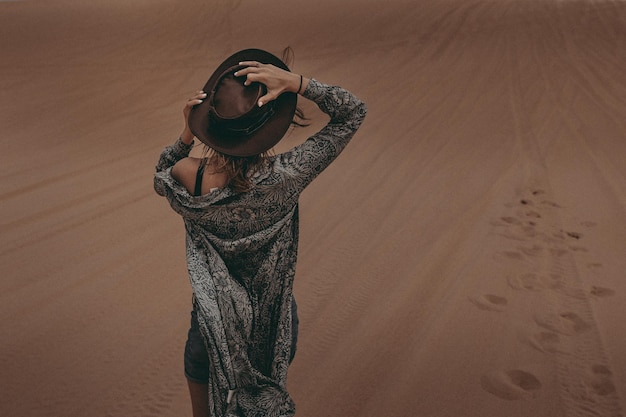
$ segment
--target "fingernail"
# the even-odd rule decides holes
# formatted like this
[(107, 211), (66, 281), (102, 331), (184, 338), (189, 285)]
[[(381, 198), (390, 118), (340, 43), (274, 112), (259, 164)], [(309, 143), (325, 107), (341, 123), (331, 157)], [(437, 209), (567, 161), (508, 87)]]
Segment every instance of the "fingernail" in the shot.
[(238, 72), (236, 72), (235, 71), (234, 76), (238, 76)]
[(258, 104), (259, 107), (263, 106), (263, 102), (261, 101), (259, 101)]

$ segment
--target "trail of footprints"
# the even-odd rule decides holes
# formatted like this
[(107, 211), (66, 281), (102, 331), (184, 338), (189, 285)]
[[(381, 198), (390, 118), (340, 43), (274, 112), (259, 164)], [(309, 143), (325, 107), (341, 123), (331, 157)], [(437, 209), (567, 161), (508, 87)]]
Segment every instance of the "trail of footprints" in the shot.
[[(622, 415), (611, 373), (605, 357), (599, 333), (592, 314), (591, 301), (613, 296), (614, 290), (598, 285), (587, 288), (581, 282), (575, 256), (583, 254), (588, 257), (589, 250), (583, 245), (586, 234), (591, 232), (596, 223), (592, 221), (579, 222), (576, 229), (571, 230), (560, 227), (560, 220), (564, 214), (562, 206), (551, 200), (545, 190), (533, 189), (525, 192), (519, 200), (506, 205), (507, 214), (491, 222), (495, 233), (504, 237), (511, 242), (511, 247), (498, 251), (494, 257), (495, 262), (516, 263), (516, 269), (522, 268), (528, 271), (504, 277), (511, 289), (525, 296), (533, 296), (542, 301), (530, 321), (537, 328), (534, 334), (524, 336), (524, 343), (544, 354), (554, 355), (561, 398), (567, 415), (617, 417)], [(522, 369), (497, 370), (482, 376), (481, 385), (485, 391), (504, 400), (531, 399), (540, 393), (542, 385), (538, 377)], [(485, 294), (469, 298), (470, 302), (480, 309), (491, 312), (504, 312), (509, 306), (509, 300), (498, 294)], [(589, 262), (583, 265), (590, 271), (601, 271), (602, 263)]]

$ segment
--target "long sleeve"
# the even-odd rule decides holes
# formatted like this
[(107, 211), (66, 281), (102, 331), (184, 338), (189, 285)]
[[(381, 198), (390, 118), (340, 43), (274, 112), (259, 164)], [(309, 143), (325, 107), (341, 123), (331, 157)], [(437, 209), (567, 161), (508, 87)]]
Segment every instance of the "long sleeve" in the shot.
[[(298, 217), (297, 202), (300, 191), (334, 160), (345, 147), (361, 124), (366, 112), (365, 104), (345, 89), (325, 85), (311, 79), (304, 94), (330, 116), (328, 124), (302, 144), (286, 153), (269, 158), (261, 171), (254, 174), (252, 180), (256, 186), (247, 192), (235, 192), (228, 186), (215, 192), (195, 197), (171, 177), (171, 166), (188, 155), (191, 148), (179, 141), (164, 150), (157, 164), (154, 183), (156, 192), (166, 197), (172, 208), (184, 218), (186, 231), (187, 264), (190, 282), (197, 301), (198, 322), (210, 355), (209, 398), (212, 414), (218, 416), (236, 415), (291, 416), (295, 413), (294, 404), (285, 387), (292, 344), (292, 318), (291, 303), (297, 258), (298, 236)], [(229, 404), (229, 394), (233, 394)]]
[(281, 170), (289, 176), (291, 181), (295, 181), (297, 189), (301, 191), (329, 165), (345, 148), (361, 125), (367, 113), (367, 108), (364, 102), (348, 91), (340, 87), (325, 85), (316, 80), (312, 79), (303, 95), (317, 104), (322, 111), (330, 116), (328, 124), (321, 130), (309, 138), (302, 144), (278, 156), (277, 163)]
[(156, 166), (156, 173), (154, 177), (154, 188), (157, 193), (162, 196), (165, 196), (165, 185), (164, 181), (169, 174), (165, 172), (167, 169), (172, 167), (175, 163), (189, 155), (193, 144), (187, 145), (179, 138), (175, 143), (166, 147), (161, 154), (158, 162)]

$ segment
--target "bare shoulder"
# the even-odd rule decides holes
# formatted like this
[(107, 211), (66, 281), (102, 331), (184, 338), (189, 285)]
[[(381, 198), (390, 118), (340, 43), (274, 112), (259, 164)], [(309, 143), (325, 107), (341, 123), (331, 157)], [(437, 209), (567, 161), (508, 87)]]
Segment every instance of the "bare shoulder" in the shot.
[(173, 178), (184, 186), (189, 190), (193, 190), (196, 175), (200, 162), (200, 158), (191, 157), (187, 157), (178, 161), (172, 168), (171, 174)]
[[(187, 157), (178, 161), (173, 167), (171, 173), (173, 178), (187, 189), (190, 194), (195, 193), (196, 182), (196, 178), (202, 159), (193, 157)], [(214, 166), (213, 162), (209, 161), (208, 168), (203, 173), (201, 185), (201, 194), (205, 194), (216, 188), (224, 187), (228, 182), (228, 177), (227, 173)]]

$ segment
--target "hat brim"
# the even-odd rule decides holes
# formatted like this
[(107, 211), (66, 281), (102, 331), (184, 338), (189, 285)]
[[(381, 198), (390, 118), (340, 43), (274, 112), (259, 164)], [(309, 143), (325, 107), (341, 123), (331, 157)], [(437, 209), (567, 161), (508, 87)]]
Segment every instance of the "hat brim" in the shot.
[[(222, 153), (233, 156), (242, 157), (257, 155), (270, 149), (280, 141), (287, 131), (293, 119), (297, 103), (297, 93), (286, 92), (282, 94), (274, 101), (274, 115), (260, 128), (248, 136), (237, 138), (231, 138), (216, 134), (210, 130), (209, 111), (210, 105), (209, 100), (205, 100), (191, 109), (188, 119), (189, 128), (198, 139), (210, 147)], [(290, 70), (285, 63), (277, 57), (270, 53), (259, 49), (246, 49), (235, 53), (222, 62), (209, 78), (202, 91), (210, 94), (222, 73), (242, 61), (256, 61), (266, 64), (271, 64), (288, 71)]]

